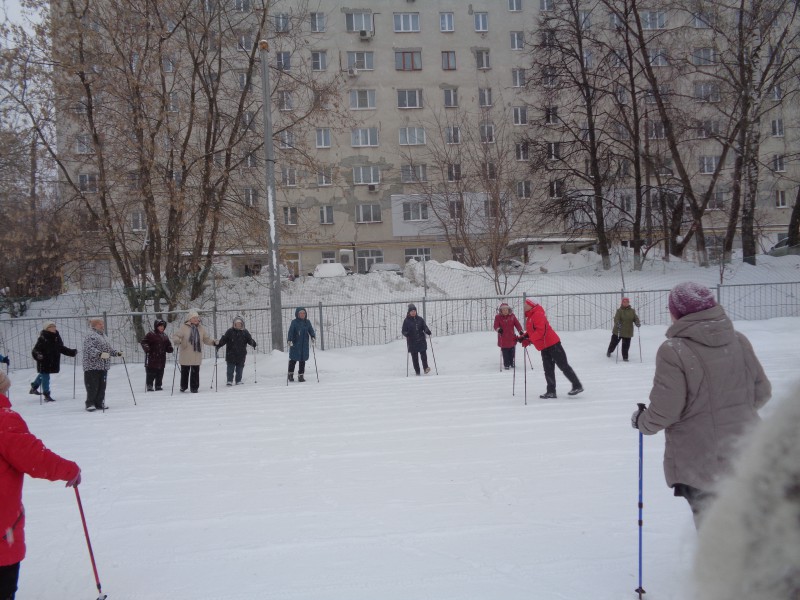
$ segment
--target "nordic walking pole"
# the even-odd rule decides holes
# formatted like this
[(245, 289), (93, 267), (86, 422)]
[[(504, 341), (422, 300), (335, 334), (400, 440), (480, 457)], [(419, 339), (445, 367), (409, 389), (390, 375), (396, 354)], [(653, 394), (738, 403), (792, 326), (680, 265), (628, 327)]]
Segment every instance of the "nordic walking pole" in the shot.
[(73, 358), (74, 359), (73, 364), (73, 399), (77, 398), (76, 397), (76, 375), (77, 355), (77, 351), (76, 354)]
[(132, 395), (135, 407), (137, 405), (134, 392), (132, 385), (124, 355), (120, 354), (121, 358), (122, 358), (124, 367), (126, 372), (126, 376), (128, 380)]
[(106, 600), (107, 595), (103, 594), (94, 556), (91, 544), (87, 525), (78, 488), (78, 484), (74, 488), (78, 506), (82, 522), (93, 571), (99, 595), (97, 600)]
[[(527, 369), (523, 369), (524, 377), (524, 403), (527, 407)], [(524, 354), (527, 359), (528, 357), (527, 347), (524, 347)]]
[(621, 322), (619, 322), (617, 328), (617, 332), (618, 330), (617, 337), (617, 341), (618, 343), (616, 348), (616, 352), (615, 363), (618, 363), (619, 359), (619, 344), (621, 343), (621, 339), (619, 335), (621, 332)]
[(254, 374), (254, 383), (257, 383), (257, 369), (256, 365), (257, 361), (256, 359), (257, 353), (255, 349), (255, 347), (253, 353)]
[(431, 348), (432, 356), (435, 368), (435, 371), (438, 376), (438, 368), (436, 363), (434, 347), (432, 340), (432, 336), (430, 333), (429, 336), (431, 343)]
[(315, 371), (316, 373), (317, 381), (319, 384), (319, 377), (315, 352), (315, 339), (312, 338), (311, 343), (313, 359), (314, 359)]
[(215, 349), (215, 358), (214, 369), (212, 373), (212, 376), (210, 385), (210, 389), (214, 389), (214, 385), (215, 379), (217, 372), (218, 352), (219, 351)]
[(515, 342), (514, 351), (514, 359), (512, 362), (513, 371), (512, 376), (512, 396), (515, 396), (515, 384), (516, 368), (515, 363), (516, 365), (516, 344)]
[(174, 368), (172, 384), (171, 396), (174, 395), (174, 388), (177, 369), (178, 362), (179, 348), (179, 346), (175, 351), (175, 355)]
[[(640, 363), (642, 363), (643, 362), (642, 353), (641, 339), (641, 335), (640, 330), (638, 336), (637, 334), (638, 340), (639, 349), (640, 357)], [(639, 326), (637, 326), (637, 329), (639, 329)]]
[[(642, 585), (642, 548), (643, 514), (643, 433), (639, 430), (639, 483), (638, 506), (638, 579), (639, 586), (636, 591), (640, 600), (645, 592)], [(646, 408), (642, 402), (637, 404), (640, 411)]]
[(530, 365), (530, 368), (533, 372), (534, 368), (534, 367), (532, 363), (532, 359), (531, 359), (529, 354), (526, 351), (525, 355), (527, 359), (528, 364)]

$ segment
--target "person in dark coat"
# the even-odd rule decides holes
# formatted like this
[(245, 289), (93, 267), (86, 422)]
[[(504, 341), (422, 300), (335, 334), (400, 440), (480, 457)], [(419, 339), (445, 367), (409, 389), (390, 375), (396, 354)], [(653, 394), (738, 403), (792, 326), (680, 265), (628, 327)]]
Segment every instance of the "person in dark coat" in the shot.
[(423, 318), (417, 315), (416, 305), (409, 303), (407, 315), (402, 326), (402, 334), (406, 339), (408, 352), (411, 354), (412, 362), (416, 375), (421, 375), (419, 360), (421, 356), (422, 366), (425, 374), (430, 372), (427, 359), (427, 346), (426, 335), (431, 335), (431, 332), (427, 326)]
[(507, 370), (514, 366), (515, 348), (517, 341), (515, 330), (521, 334), (523, 333), (523, 329), (520, 323), (507, 303), (502, 303), (499, 308), (494, 320), (494, 329), (498, 335), (497, 345), (501, 348), (504, 368)]
[(60, 371), (60, 358), (62, 354), (74, 358), (77, 354), (77, 349), (70, 349), (64, 345), (54, 321), (46, 321), (44, 326), (32, 350), (32, 356), (36, 362), (37, 376), (32, 383), (29, 393), (39, 395), (39, 386), (46, 402), (55, 401), (50, 394), (50, 375)]
[(288, 340), (289, 351), (288, 380), (294, 382), (294, 370), (295, 366), (299, 361), (298, 376), (298, 382), (305, 382), (304, 376), (305, 364), (309, 357), (309, 352), (310, 344), (315, 342), (315, 332), (313, 327), (307, 318), (306, 308), (298, 307), (295, 312), (295, 318), (290, 325), (287, 336)]
[(541, 354), (547, 388), (545, 393), (539, 396), (543, 399), (557, 398), (556, 391), (555, 366), (557, 366), (571, 383), (572, 388), (567, 395), (574, 396), (584, 391), (580, 381), (569, 363), (559, 337), (548, 321), (543, 307), (529, 297), (525, 302), (526, 332), (520, 340), (524, 348), (532, 343)]
[(617, 347), (620, 341), (622, 341), (622, 354), (624, 362), (628, 362), (631, 340), (634, 334), (634, 325), (638, 328), (641, 323), (634, 309), (630, 305), (630, 299), (626, 297), (622, 299), (620, 308), (616, 311), (612, 328), (612, 335), (610, 343), (607, 350), (607, 357), (610, 357)]
[(235, 384), (238, 385), (242, 384), (242, 376), (247, 354), (247, 345), (251, 345), (254, 349), (258, 346), (245, 326), (244, 319), (240, 316), (236, 316), (233, 321), (233, 326), (227, 330), (219, 340), (217, 345), (217, 349), (227, 345), (226, 355), (227, 371), (227, 386), (232, 386), (234, 381), (234, 373), (235, 375)]
[(150, 332), (141, 340), (140, 344), (145, 353), (146, 388), (148, 392), (157, 391), (162, 391), (163, 376), (166, 364), (166, 354), (174, 351), (173, 347), (168, 337), (165, 333), (166, 325), (166, 321), (158, 319), (154, 323), (154, 329)]

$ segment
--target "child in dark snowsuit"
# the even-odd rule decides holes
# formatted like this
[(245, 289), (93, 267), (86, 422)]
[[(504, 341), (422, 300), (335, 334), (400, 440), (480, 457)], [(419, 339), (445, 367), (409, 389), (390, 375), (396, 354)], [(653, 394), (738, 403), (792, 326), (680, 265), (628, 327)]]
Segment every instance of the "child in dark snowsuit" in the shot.
[(402, 326), (402, 335), (406, 337), (408, 352), (411, 354), (412, 362), (416, 375), (421, 375), (419, 360), (421, 356), (423, 370), (425, 374), (430, 372), (427, 360), (427, 346), (426, 335), (431, 335), (431, 331), (427, 326), (423, 318), (417, 315), (416, 305), (409, 303), (407, 315)]
[(295, 312), (295, 319), (291, 322), (288, 333), (289, 358), (288, 375), (288, 381), (294, 381), (294, 370), (295, 366), (299, 361), (298, 376), (298, 382), (305, 382), (304, 376), (305, 364), (309, 357), (309, 351), (310, 343), (314, 343), (315, 339), (315, 332), (307, 317), (306, 309), (302, 307), (298, 307)]
[(517, 337), (515, 333), (515, 328), (521, 335), (523, 332), (522, 326), (507, 303), (502, 303), (498, 309), (498, 313), (495, 317), (493, 329), (497, 332), (498, 336), (497, 344), (501, 349), (504, 368), (507, 370), (514, 366), (515, 347), (517, 342)]
[(68, 348), (64, 345), (55, 323), (47, 320), (32, 351), (32, 356), (36, 362), (37, 376), (31, 384), (30, 394), (40, 394), (39, 389), (41, 385), (44, 400), (50, 402), (54, 401), (50, 394), (50, 375), (60, 371), (60, 358), (62, 354), (66, 356), (75, 357), (78, 350)]
[(245, 326), (244, 321), (242, 317), (238, 316), (233, 319), (233, 327), (229, 328), (220, 339), (217, 345), (217, 349), (227, 345), (226, 355), (227, 371), (227, 386), (232, 386), (234, 382), (234, 373), (235, 375), (235, 384), (238, 385), (242, 384), (242, 376), (247, 354), (247, 345), (251, 345), (254, 349), (258, 346)]
[(166, 354), (174, 351), (173, 347), (168, 337), (165, 333), (166, 326), (166, 322), (159, 319), (154, 322), (154, 329), (139, 342), (145, 353), (146, 389), (149, 392), (162, 390), (163, 376), (166, 364)]

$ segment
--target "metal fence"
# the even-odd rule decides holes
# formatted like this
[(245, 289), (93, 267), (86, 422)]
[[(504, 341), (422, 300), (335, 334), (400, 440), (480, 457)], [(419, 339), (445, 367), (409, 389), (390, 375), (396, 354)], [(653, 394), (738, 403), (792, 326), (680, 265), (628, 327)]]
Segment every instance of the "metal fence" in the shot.
[[(410, 302), (415, 304), (435, 336), (442, 336), (491, 330), (499, 302), (508, 302), (521, 317), (525, 295), (500, 297), (429, 299), (423, 298), (389, 302), (306, 306), (308, 316), (316, 330), (319, 350), (385, 344), (401, 338), (400, 328)], [(537, 299), (546, 309), (549, 321), (557, 331), (573, 331), (611, 328), (613, 316), (623, 296), (629, 297), (643, 324), (669, 325), (670, 318), (667, 306), (669, 289), (658, 290), (539, 295)], [(800, 315), (800, 282), (717, 286), (715, 295), (733, 320), (753, 320)], [(126, 362), (144, 362), (144, 355), (135, 334), (134, 318), (141, 315), (147, 331), (157, 317), (167, 319), (168, 314), (121, 313), (58, 317), (56, 322), (64, 342), (68, 347), (81, 349), (90, 317), (102, 317), (106, 323), (106, 330), (113, 346), (126, 352)], [(41, 318), (0, 319), (0, 352), (9, 355), (13, 368), (33, 368), (35, 364), (30, 354), (44, 322)], [(200, 312), (209, 333), (218, 339), (231, 325), (234, 318), (240, 315), (259, 345), (258, 352), (268, 352), (271, 338), (270, 308), (220, 309)], [(282, 310), (284, 332), (294, 317), (295, 307)], [(172, 315), (174, 322), (166, 328), (169, 335), (186, 314), (182, 311)], [(214, 357), (214, 347), (204, 346), (205, 358)], [(74, 359), (65, 357), (63, 363), (66, 371)]]

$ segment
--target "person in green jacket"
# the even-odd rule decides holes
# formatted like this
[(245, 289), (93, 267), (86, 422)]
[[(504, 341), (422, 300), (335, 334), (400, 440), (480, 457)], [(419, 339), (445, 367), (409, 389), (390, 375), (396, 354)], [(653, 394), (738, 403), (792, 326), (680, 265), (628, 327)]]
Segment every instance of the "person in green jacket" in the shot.
[(623, 361), (628, 362), (630, 344), (634, 333), (634, 325), (640, 328), (640, 321), (634, 309), (630, 305), (630, 299), (624, 296), (620, 307), (616, 311), (613, 324), (611, 340), (607, 350), (607, 357), (610, 357), (617, 347), (621, 339), (622, 342), (622, 351)]

